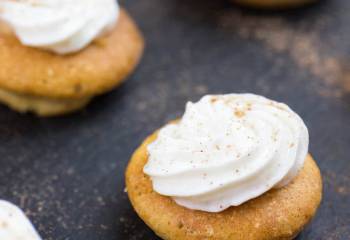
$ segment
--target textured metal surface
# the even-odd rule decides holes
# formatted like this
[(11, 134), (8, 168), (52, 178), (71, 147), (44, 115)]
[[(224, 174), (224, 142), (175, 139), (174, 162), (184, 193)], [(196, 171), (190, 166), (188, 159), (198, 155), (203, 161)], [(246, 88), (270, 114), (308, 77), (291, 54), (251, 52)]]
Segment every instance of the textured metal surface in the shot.
[(146, 136), (169, 120), (181, 115), (186, 100), (196, 100), (205, 93), (251, 92), (264, 95), (287, 103), (302, 116), (310, 130), (311, 142), (310, 150), (320, 166), (324, 181), (324, 196), (322, 205), (315, 219), (299, 236), (298, 240), (315, 239), (350, 239), (350, 95), (350, 74), (348, 66), (350, 49), (350, 1), (332, 0), (302, 10), (279, 13), (262, 13), (240, 9), (224, 1), (154, 0), (143, 1), (131, 0), (122, 2), (138, 22), (146, 38), (147, 46), (141, 65), (125, 84), (118, 89), (97, 99), (83, 111), (66, 117), (47, 119), (40, 119), (30, 115), (20, 115), (0, 106), (0, 197), (20, 205), (32, 219), (44, 239), (66, 240), (121, 239), (158, 239), (134, 213), (124, 192), (124, 171), (131, 154)]

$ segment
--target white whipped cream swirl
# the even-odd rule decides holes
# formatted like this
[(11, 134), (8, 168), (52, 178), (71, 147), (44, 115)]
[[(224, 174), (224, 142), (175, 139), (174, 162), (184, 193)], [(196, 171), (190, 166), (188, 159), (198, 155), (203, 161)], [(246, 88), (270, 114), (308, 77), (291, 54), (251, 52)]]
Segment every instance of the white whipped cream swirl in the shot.
[(109, 30), (115, 25), (119, 15), (119, 7), (116, 0), (0, 0), (0, 18), (10, 26), (23, 45), (49, 50), (59, 54), (64, 54), (76, 52), (84, 48), (97, 37)]
[(9, 202), (0, 199), (0, 239), (3, 240), (41, 240), (41, 238), (38, 234), (28, 218), (26, 216), (20, 208)]
[(293, 179), (302, 167), (308, 151), (309, 136), (308, 131), (302, 119), (285, 104), (276, 102), (260, 96), (251, 94), (229, 94), (227, 95), (209, 95), (204, 97), (197, 103), (187, 103), (186, 110), (181, 120), (177, 123), (170, 124), (161, 129), (156, 140), (148, 146), (148, 161), (144, 168), (144, 172), (151, 177), (154, 190), (161, 195), (171, 196), (178, 204), (188, 208), (210, 212), (219, 212), (231, 206), (237, 206), (251, 199), (259, 196), (273, 188), (283, 187)]

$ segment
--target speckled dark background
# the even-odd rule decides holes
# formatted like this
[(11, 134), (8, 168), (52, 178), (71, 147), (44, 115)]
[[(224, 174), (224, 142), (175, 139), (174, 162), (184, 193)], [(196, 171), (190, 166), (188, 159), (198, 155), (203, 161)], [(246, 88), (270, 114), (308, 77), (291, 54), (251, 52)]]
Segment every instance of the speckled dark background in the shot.
[(42, 119), (29, 115), (19, 115), (0, 105), (0, 197), (20, 205), (31, 218), (44, 239), (66, 240), (125, 239), (158, 239), (134, 213), (124, 192), (124, 171), (131, 154), (144, 138), (154, 130), (170, 120), (181, 115), (186, 101), (195, 100), (207, 93), (252, 92), (264, 95), (287, 103), (302, 116), (309, 128), (311, 140), (310, 150), (320, 166), (324, 181), (324, 196), (322, 204), (314, 221), (299, 235), (298, 239), (337, 240), (350, 238), (350, 70), (348, 65), (350, 49), (350, 0), (329, 0), (308, 8), (280, 13), (262, 12), (240, 9), (225, 1), (215, 0), (131, 0), (122, 2), (139, 24), (146, 38), (147, 46), (142, 62), (134, 74), (118, 89), (93, 101), (85, 110), (69, 116), (58, 118)]

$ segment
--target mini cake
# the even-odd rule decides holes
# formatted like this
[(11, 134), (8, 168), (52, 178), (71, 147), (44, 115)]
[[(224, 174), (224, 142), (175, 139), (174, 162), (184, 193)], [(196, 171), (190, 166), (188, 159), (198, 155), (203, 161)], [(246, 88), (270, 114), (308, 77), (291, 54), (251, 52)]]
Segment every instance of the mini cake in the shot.
[(274, 9), (290, 8), (297, 7), (308, 4), (314, 2), (316, 2), (316, 0), (232, 0), (232, 1), (246, 6), (259, 8)]
[(143, 39), (138, 29), (125, 10), (119, 8), (115, 0), (68, 1), (26, 0), (20, 1), (2, 0), (0, 6), (0, 101), (12, 108), (21, 112), (30, 111), (42, 116), (58, 115), (76, 110), (83, 107), (95, 96), (110, 90), (120, 84), (133, 70), (139, 61), (142, 54), (144, 44)]
[(0, 239), (3, 240), (42, 240), (38, 234), (29, 220), (25, 215), (21, 209), (9, 202), (0, 199)]
[(198, 103), (188, 103), (184, 115), (180, 120), (170, 123), (147, 138), (132, 156), (126, 172), (126, 185), (129, 198), (135, 210), (147, 225), (161, 238), (169, 240), (197, 240), (202, 239), (231, 240), (292, 240), (314, 216), (321, 200), (322, 190), (322, 183), (319, 169), (308, 151), (309, 136), (307, 128), (301, 118), (286, 105), (252, 94), (229, 94), (227, 95), (210, 95), (203, 97)]

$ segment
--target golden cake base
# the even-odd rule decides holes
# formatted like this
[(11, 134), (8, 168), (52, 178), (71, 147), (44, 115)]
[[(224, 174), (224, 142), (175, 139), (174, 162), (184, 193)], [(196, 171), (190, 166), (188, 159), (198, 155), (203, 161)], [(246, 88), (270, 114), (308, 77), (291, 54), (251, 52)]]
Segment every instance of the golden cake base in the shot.
[(156, 139), (156, 133), (154, 133), (144, 141), (144, 142), (135, 152), (131, 159), (126, 172), (126, 185), (129, 198), (135, 210), (142, 220), (160, 237), (167, 240), (215, 240), (289, 240), (294, 238), (312, 218), (315, 214), (321, 200), (322, 192), (322, 182), (320, 172), (315, 162), (310, 155), (307, 156), (304, 167), (296, 178), (286, 186), (280, 189), (271, 190), (259, 197), (236, 207), (231, 207), (219, 213), (212, 213), (188, 209), (177, 204), (169, 197), (163, 196), (153, 191), (152, 184), (150, 178), (143, 173), (143, 168), (147, 161), (147, 145)]

